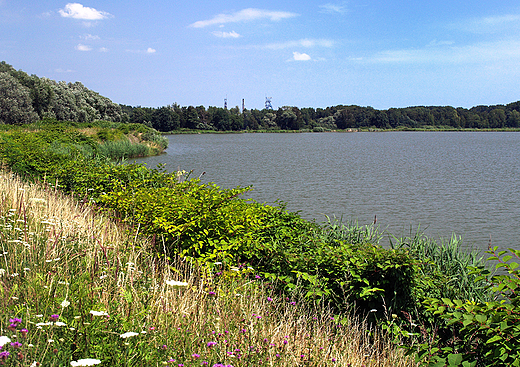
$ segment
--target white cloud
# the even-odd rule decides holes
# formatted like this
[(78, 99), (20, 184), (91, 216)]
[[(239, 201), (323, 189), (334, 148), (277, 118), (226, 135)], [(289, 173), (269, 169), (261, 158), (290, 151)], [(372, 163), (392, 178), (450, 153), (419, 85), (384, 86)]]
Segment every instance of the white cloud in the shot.
[(274, 43), (266, 45), (265, 48), (276, 50), (289, 48), (300, 47), (310, 48), (315, 47), (324, 47), (329, 48), (334, 46), (335, 42), (331, 40), (325, 39), (301, 39), (299, 40), (289, 41), (281, 43)]
[(90, 51), (93, 49), (90, 46), (81, 44), (78, 44), (75, 48), (76, 50), (81, 51)]
[(306, 61), (311, 60), (311, 57), (307, 54), (305, 53), (293, 52), (293, 60), (298, 61)]
[(109, 52), (109, 49), (104, 47), (103, 47), (99, 49), (99, 52)]
[(479, 34), (498, 33), (510, 30), (513, 31), (518, 31), (520, 28), (520, 14), (507, 14), (505, 15), (476, 18), (471, 19), (458, 23), (452, 25), (453, 28), (464, 31)]
[(73, 73), (74, 71), (70, 69), (65, 69), (60, 68), (53, 70), (57, 73)]
[(148, 48), (146, 51), (146, 53), (155, 53), (156, 51), (156, 50), (152, 48)]
[(338, 13), (343, 14), (347, 12), (346, 6), (338, 4), (326, 3), (328, 4), (318, 6), (322, 9), (321, 11), (322, 13), (333, 14)]
[(78, 19), (87, 20), (99, 20), (111, 17), (111, 14), (103, 11), (99, 11), (93, 8), (85, 7), (81, 4), (77, 3), (67, 3), (64, 9), (60, 9), (59, 12), (62, 17)]
[(224, 38), (237, 38), (242, 37), (238, 33), (234, 31), (230, 32), (215, 31), (211, 33), (217, 37)]
[(452, 45), (456, 42), (452, 41), (439, 41), (435, 39), (428, 44), (428, 46), (432, 47), (445, 46)]
[(88, 34), (80, 37), (80, 38), (84, 40), (99, 40), (100, 38), (99, 36), (95, 35)]
[(249, 8), (230, 14), (219, 14), (212, 18), (213, 19), (198, 21), (191, 24), (190, 27), (197, 28), (202, 28), (213, 25), (218, 25), (228, 23), (246, 22), (261, 19), (268, 19), (272, 21), (279, 21), (283, 19), (291, 18), (297, 16), (298, 14), (289, 12), (277, 11), (272, 11), (253, 8)]
[(520, 57), (520, 41), (513, 40), (507, 41), (484, 42), (463, 46), (427, 47), (420, 49), (412, 49), (390, 50), (383, 51), (363, 60), (374, 63), (414, 64), (462, 64), (466, 65), (473, 64), (483, 64), (517, 62)]

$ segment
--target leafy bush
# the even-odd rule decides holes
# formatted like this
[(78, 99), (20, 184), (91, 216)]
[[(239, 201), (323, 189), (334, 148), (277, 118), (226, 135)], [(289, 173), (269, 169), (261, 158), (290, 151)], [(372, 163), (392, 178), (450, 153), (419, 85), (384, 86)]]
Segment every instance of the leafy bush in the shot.
[[(518, 269), (519, 263), (509, 261), (514, 257), (519, 260), (520, 250), (508, 249), (512, 255), (505, 255), (508, 251), (500, 251), (495, 247), (486, 252), (492, 255), (487, 261), (498, 261), (494, 269), (503, 271), (492, 275), (488, 269), (481, 267), (472, 267), (472, 274), (476, 275), (475, 282), (486, 282), (487, 288), (496, 296), (493, 300), (485, 302), (473, 301), (464, 299), (436, 298), (426, 298), (423, 303), (427, 311), (440, 320), (444, 321), (444, 330), (440, 330), (432, 335), (429, 343), (424, 343), (419, 346), (418, 359), (425, 364), (435, 366), (520, 366), (520, 307), (520, 297), (518, 293), (520, 286), (520, 275)], [(443, 338), (441, 331), (449, 331), (450, 338)]]

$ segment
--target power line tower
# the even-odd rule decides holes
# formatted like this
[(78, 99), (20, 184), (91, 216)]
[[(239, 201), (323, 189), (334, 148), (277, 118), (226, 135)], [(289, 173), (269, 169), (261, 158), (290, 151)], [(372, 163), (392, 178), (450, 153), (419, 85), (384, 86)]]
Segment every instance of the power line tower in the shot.
[(265, 105), (265, 109), (272, 110), (273, 110), (272, 103), (271, 105), (272, 97), (266, 97)]

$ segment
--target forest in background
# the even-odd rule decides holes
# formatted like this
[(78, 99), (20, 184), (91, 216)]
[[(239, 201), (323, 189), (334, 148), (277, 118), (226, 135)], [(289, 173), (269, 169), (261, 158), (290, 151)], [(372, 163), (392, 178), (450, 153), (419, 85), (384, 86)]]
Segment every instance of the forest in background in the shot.
[(232, 108), (196, 106), (181, 106), (175, 104), (159, 107), (148, 107), (119, 105), (89, 89), (79, 82), (72, 83), (60, 82), (16, 70), (3, 60), (0, 64), (0, 124), (20, 125), (41, 120), (88, 122), (99, 120), (118, 122), (129, 122), (143, 124), (162, 132), (169, 132), (181, 130), (235, 131), (250, 130), (299, 130), (326, 131), (352, 129), (401, 129), (405, 128), (444, 129), (520, 129), (520, 101), (510, 103), (506, 105), (478, 106), (468, 109), (460, 107), (442, 106), (420, 106), (382, 110), (354, 105), (341, 105), (324, 108), (282, 106), (277, 109), (241, 109), (237, 106)]

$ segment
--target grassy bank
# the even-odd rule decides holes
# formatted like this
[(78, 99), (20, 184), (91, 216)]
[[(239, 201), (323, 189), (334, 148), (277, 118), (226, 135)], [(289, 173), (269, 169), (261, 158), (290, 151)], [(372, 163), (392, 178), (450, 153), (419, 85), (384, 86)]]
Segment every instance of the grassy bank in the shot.
[(283, 204), (271, 206), (240, 198), (249, 188), (222, 189), (214, 184), (204, 184), (183, 172), (170, 173), (133, 164), (118, 165), (90, 150), (99, 151), (99, 138), (112, 141), (126, 126), (96, 131), (96, 139), (81, 129), (58, 125), (28, 131), (17, 128), (0, 133), (0, 158), (3, 164), (29, 181), (42, 184), (40, 192), (6, 173), (2, 190), (1, 275), (2, 323), (0, 360), (29, 365), (35, 360), (69, 362), (91, 357), (107, 365), (192, 365), (226, 363), (235, 365), (377, 365), (411, 363), (394, 345), (402, 345), (424, 365), (451, 366), (520, 365), (520, 316), (518, 263), (510, 261), (520, 253), (512, 248), (509, 255), (494, 248), (489, 253), (501, 273), (494, 275), (476, 255), (461, 253), (457, 237), (440, 244), (420, 235), (396, 240), (394, 248), (379, 247), (381, 235), (373, 225), (363, 226), (333, 222), (321, 225), (302, 219), (298, 214), (288, 212)]
[(334, 315), (326, 307), (302, 301), (296, 293), (290, 300), (274, 292), (268, 283), (257, 278), (255, 273), (245, 268), (222, 269), (218, 263), (201, 269), (179, 258), (171, 260), (156, 256), (151, 240), (140, 235), (138, 228), (126, 228), (50, 188), (26, 184), (9, 173), (3, 172), (0, 178), (0, 234), (1, 238), (0, 277), (0, 335), (11, 340), (4, 344), (2, 362), (9, 366), (57, 366), (87, 358), (97, 359), (105, 366), (198, 366), (208, 364), (225, 363), (237, 366), (409, 366), (415, 365), (378, 330), (371, 330), (362, 320), (351, 315)]

